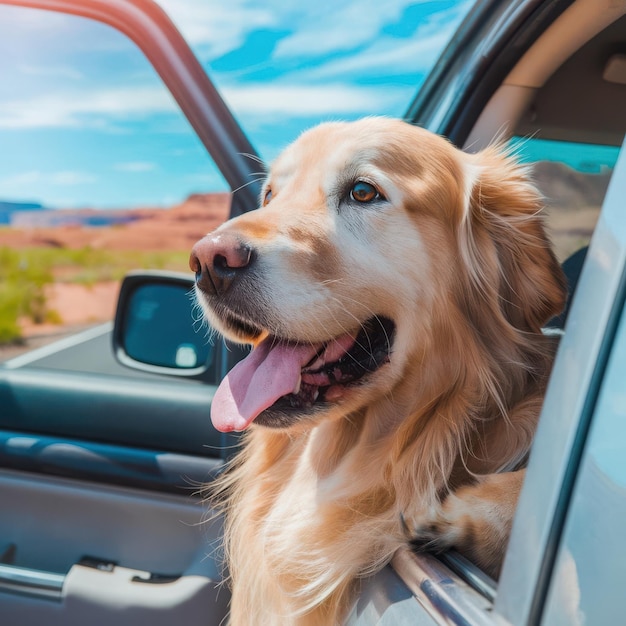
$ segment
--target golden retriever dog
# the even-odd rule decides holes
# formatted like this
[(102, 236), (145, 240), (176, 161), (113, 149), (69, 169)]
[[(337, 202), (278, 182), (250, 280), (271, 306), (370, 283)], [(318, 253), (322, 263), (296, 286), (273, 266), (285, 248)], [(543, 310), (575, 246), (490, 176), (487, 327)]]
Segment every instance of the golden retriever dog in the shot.
[(219, 486), (225, 519), (225, 548), (233, 591), (230, 620), (233, 625), (332, 625), (342, 623), (356, 598), (360, 579), (382, 568), (400, 546), (410, 543), (457, 547), (494, 576), (500, 566), (527, 458), (553, 358), (553, 339), (542, 334), (542, 326), (564, 306), (564, 278), (549, 245), (540, 216), (542, 200), (521, 166), (495, 146), (476, 154), (464, 153), (439, 136), (397, 120), (372, 118), (350, 123), (326, 123), (303, 134), (278, 157), (266, 177), (259, 209), (230, 220), (195, 244), (189, 263), (197, 279), (196, 293), (210, 323), (229, 339), (254, 346), (250, 355), (233, 368), (215, 393), (211, 409), (213, 425), (222, 432), (244, 431), (243, 446)]

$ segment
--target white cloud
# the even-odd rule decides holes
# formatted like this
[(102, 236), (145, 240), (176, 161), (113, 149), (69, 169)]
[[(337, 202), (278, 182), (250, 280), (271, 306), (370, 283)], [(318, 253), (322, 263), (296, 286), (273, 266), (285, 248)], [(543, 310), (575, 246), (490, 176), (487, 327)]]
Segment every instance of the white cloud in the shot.
[(260, 116), (285, 116), (296, 117), (322, 115), (363, 114), (386, 111), (399, 101), (405, 101), (407, 90), (390, 88), (365, 87), (338, 83), (326, 85), (305, 85), (261, 84), (232, 86), (223, 88), (223, 95), (228, 104), (239, 114), (252, 114)]
[(412, 36), (406, 39), (383, 36), (372, 38), (366, 47), (359, 53), (348, 57), (332, 60), (312, 70), (310, 74), (311, 79), (347, 76), (365, 72), (382, 73), (389, 76), (410, 72), (424, 71), (430, 69), (449, 41), (458, 25), (459, 20), (467, 11), (474, 0), (465, 0), (452, 8), (432, 15), (425, 21), (418, 23)]
[(0, 187), (3, 189), (18, 189), (24, 186), (42, 184), (58, 186), (71, 186), (95, 183), (98, 179), (93, 174), (81, 171), (67, 170), (45, 173), (38, 170), (31, 170), (0, 179)]
[(114, 164), (114, 169), (118, 171), (130, 173), (137, 173), (153, 171), (157, 167), (156, 163), (152, 162), (144, 161), (136, 161), (132, 162), (122, 162)]
[(2, 6), (2, 26), (14, 32), (19, 32), (25, 37), (33, 35), (38, 36), (45, 35), (51, 31), (55, 32), (68, 34), (71, 33), (72, 26), (77, 20), (75, 17), (52, 11), (46, 11), (22, 7), (10, 6)]
[(17, 100), (0, 102), (0, 128), (14, 129), (25, 128), (58, 127), (106, 126), (111, 120), (118, 120), (143, 118), (156, 113), (168, 113), (179, 110), (170, 93), (161, 87), (138, 87), (100, 89), (86, 92), (74, 91), (57, 92), (23, 100)]
[[(227, 102), (237, 115), (264, 119), (281, 116), (298, 117), (322, 115), (401, 114), (413, 92), (410, 87), (355, 84), (357, 78), (424, 72), (430, 68), (448, 41), (459, 21), (474, 0), (462, 0), (452, 8), (432, 14), (432, 9), (425, 9), (428, 18), (412, 25), (415, 31), (410, 37), (396, 38), (385, 34), (385, 26), (396, 24), (409, 6), (416, 4), (416, 0), (363, 0), (338, 4), (335, 0), (317, 0), (313, 6), (305, 3), (286, 3), (281, 0), (268, 0), (260, 5), (246, 0), (232, 0), (227, 7), (210, 0), (200, 3), (195, 0), (160, 0), (171, 14), (185, 36), (194, 44), (196, 52), (208, 51), (207, 59), (244, 45), (247, 35), (259, 27), (290, 32), (278, 42), (273, 54), (273, 61), (266, 61), (265, 65), (286, 66), (282, 77), (273, 83), (253, 83), (237, 82), (237, 72), (213, 76)], [(293, 69), (293, 61), (304, 58), (315, 59), (316, 65)], [(337, 59), (336, 53), (347, 53)]]
[(429, 36), (408, 40), (404, 42), (389, 38), (378, 41), (362, 54), (329, 62), (310, 72), (310, 79), (338, 77), (369, 71), (374, 71), (378, 73), (382, 70), (386, 70), (386, 75), (391, 76), (399, 74), (422, 71), (430, 68), (450, 38), (450, 32), (442, 30)]
[(50, 66), (40, 65), (19, 65), (17, 69), (22, 73), (31, 76), (50, 78), (57, 78), (75, 80), (83, 78), (83, 74), (78, 70), (68, 65), (54, 65)]
[(417, 2), (413, 0), (368, 0), (343, 4), (338, 3), (334, 0), (316, 0), (314, 11), (305, 2), (301, 4), (294, 33), (280, 41), (274, 53), (277, 58), (320, 55), (352, 49), (370, 42), (378, 37), (383, 26), (397, 21), (406, 7)]
[(132, 45), (127, 37), (111, 27), (97, 21), (58, 12), (18, 6), (8, 6), (0, 5), (0, 41), (18, 42), (20, 58), (46, 63), (51, 62), (51, 59), (63, 59), (66, 53), (85, 52), (127, 50)]
[(68, 171), (61, 171), (52, 173), (43, 179), (47, 178), (52, 185), (66, 186), (70, 186), (88, 184), (95, 182), (98, 178), (92, 174), (76, 171), (66, 170)]
[(264, 28), (291, 32), (278, 42), (274, 55), (277, 59), (317, 56), (354, 49), (361, 46), (368, 46), (380, 39), (383, 27), (400, 20), (405, 9), (413, 5), (429, 2), (431, 0), (363, 0), (339, 3), (335, 0), (316, 0), (313, 5), (305, 3), (287, 3), (282, 0), (266, 0), (262, 3), (252, 0), (230, 0), (226, 3), (219, 0), (158, 0), (187, 40), (205, 60), (216, 58), (243, 45), (248, 35), (255, 30)]
[(265, 3), (260, 3), (249, 0), (229, 0), (228, 2), (199, 0), (159, 0), (159, 2), (186, 39), (193, 46), (198, 46), (196, 53), (200, 52), (201, 56), (206, 59), (216, 58), (241, 46), (249, 33), (258, 29), (276, 27), (279, 21), (278, 13)]

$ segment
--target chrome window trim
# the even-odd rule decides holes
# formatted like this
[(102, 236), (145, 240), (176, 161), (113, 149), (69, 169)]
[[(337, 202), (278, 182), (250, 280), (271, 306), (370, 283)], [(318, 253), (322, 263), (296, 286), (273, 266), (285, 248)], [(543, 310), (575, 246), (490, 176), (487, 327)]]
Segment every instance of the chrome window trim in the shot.
[(462, 580), (434, 556), (427, 554), (416, 554), (407, 547), (398, 549), (391, 562), (391, 566), (403, 582), (411, 591), (419, 603), (437, 624), (447, 625), (452, 624), (480, 626), (493, 626), (492, 603)]
[(540, 620), (571, 492), (605, 364), (610, 340), (620, 313), (621, 301), (626, 289), (626, 221), (624, 214), (623, 199), (626, 195), (626, 141), (622, 147), (591, 243), (558, 352), (532, 450), (525, 483), (521, 494), (495, 603), (495, 611), (512, 624), (535, 624)]
[[(448, 626), (452, 624), (464, 626), (493, 626), (492, 602), (459, 577), (438, 558), (429, 554), (416, 554), (407, 547), (398, 549), (389, 565), (372, 576), (361, 581), (358, 596), (345, 622), (345, 626), (397, 626), (401, 625), (422, 626)], [(476, 568), (470, 564), (468, 570)]]
[(389, 565), (372, 576), (361, 581), (359, 588), (359, 593), (349, 614), (344, 622), (344, 626), (398, 626), (402, 625), (419, 626), (438, 626), (438, 622), (420, 605), (417, 599), (401, 578), (397, 574)]
[(439, 555), (439, 560), (491, 603), (494, 602), (497, 592), (497, 582), (484, 572), (476, 565), (455, 550), (451, 550)]

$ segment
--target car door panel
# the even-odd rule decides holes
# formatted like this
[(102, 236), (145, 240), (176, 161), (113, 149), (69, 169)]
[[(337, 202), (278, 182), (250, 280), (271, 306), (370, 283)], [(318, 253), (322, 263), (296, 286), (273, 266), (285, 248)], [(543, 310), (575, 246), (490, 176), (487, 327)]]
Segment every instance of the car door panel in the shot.
[[(12, 626), (49, 625), (221, 624), (227, 612), (229, 592), (223, 584), (218, 544), (221, 522), (211, 517), (200, 491), (223, 467), (224, 448), (232, 442), (212, 428), (209, 417), (214, 385), (226, 366), (219, 343), (209, 372), (195, 380), (135, 372), (115, 362), (111, 346), (111, 325), (92, 328), (83, 335), (0, 365), (0, 518), (0, 624)], [(105, 2), (0, 0), (0, 4), (22, 6), (27, 16), (44, 23), (54, 14), (36, 8), (96, 19), (126, 34), (147, 56), (232, 189), (238, 187), (258, 166), (246, 156), (256, 154), (184, 40), (158, 5), (148, 0)], [(256, 206), (257, 189), (252, 184), (237, 195), (230, 212), (240, 213)], [(40, 41), (26, 36), (20, 44), (25, 52)], [(21, 56), (8, 56), (10, 64), (26, 63)], [(71, 30), (63, 43), (71, 46), (76, 33)], [(98, 73), (86, 73), (97, 87)], [(119, 161), (124, 163), (132, 158), (120, 151)], [(22, 95), (19, 83), (14, 85), (16, 99)]]
[(57, 476), (79, 477), (84, 480), (179, 494), (191, 494), (213, 479), (223, 466), (221, 459), (212, 459), (179, 454), (166, 451), (144, 450), (119, 446), (7, 431), (0, 431), (0, 463), (2, 467)]
[(221, 576), (216, 557), (221, 524), (219, 519), (207, 520), (206, 509), (199, 500), (186, 496), (151, 493), (134, 489), (95, 484), (78, 480), (49, 477), (3, 469), (0, 473), (0, 501), (12, 503), (0, 515), (0, 535), (5, 543), (0, 549), (0, 603), (3, 623), (24, 625), (44, 623), (52, 625), (93, 624), (122, 624), (219, 624), (225, 614), (228, 601), (227, 589), (220, 586)]
[(121, 624), (154, 623), (218, 624), (227, 612), (228, 590), (221, 587), (214, 545), (219, 535), (220, 522), (202, 523), (208, 512), (197, 495), (222, 467), (221, 435), (211, 427), (208, 415), (214, 387), (175, 379), (158, 383), (66, 371), (19, 367), (0, 370), (0, 501), (12, 504), (0, 510), (0, 611), (6, 624), (109, 624), (113, 618)]
[(28, 432), (36, 432), (109, 443), (166, 450), (203, 456), (218, 456), (222, 437), (211, 425), (209, 417), (212, 396), (215, 389), (213, 385), (192, 384), (177, 380), (161, 381), (157, 384), (118, 377), (109, 377), (86, 373), (64, 372), (31, 368), (11, 370), (0, 369), (0, 428)]

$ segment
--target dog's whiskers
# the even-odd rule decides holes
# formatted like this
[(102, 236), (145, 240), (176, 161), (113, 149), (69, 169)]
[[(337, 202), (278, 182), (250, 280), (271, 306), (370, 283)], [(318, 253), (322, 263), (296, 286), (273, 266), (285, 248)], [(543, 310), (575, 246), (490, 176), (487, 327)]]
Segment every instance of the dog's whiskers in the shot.
[(267, 167), (265, 163), (261, 158), (256, 155), (249, 153), (239, 153), (240, 155), (249, 159), (257, 163), (263, 167), (263, 169)]
[(233, 194), (250, 185), (257, 183), (263, 178), (259, 176), (258, 178), (254, 178), (246, 183), (243, 184), (237, 188), (232, 191)]

